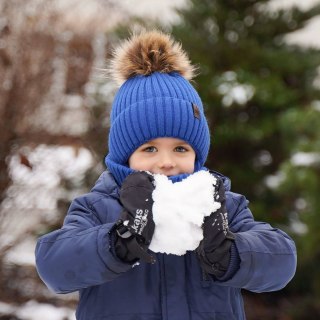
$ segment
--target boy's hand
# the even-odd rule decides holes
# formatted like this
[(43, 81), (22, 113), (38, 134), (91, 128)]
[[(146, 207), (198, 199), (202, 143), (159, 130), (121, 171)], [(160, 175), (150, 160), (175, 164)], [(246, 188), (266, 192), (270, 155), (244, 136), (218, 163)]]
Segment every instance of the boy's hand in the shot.
[(151, 241), (155, 228), (155, 224), (153, 220), (152, 210), (153, 202), (152, 195), (154, 188), (154, 180), (152, 175), (145, 172), (135, 172), (127, 177), (123, 183), (120, 192), (120, 201), (124, 208), (119, 225), (117, 229), (117, 233), (120, 238), (120, 243), (125, 245), (128, 252), (121, 252), (122, 250), (118, 250), (118, 256), (122, 256), (125, 254), (131, 260), (140, 258), (152, 263), (154, 262), (154, 257), (146, 253)]
[(154, 232), (155, 226), (153, 219), (152, 210), (153, 202), (152, 195), (154, 188), (153, 180), (154, 180), (152, 175), (145, 172), (135, 172), (127, 177), (123, 183), (120, 192), (120, 200), (125, 210), (122, 214), (121, 218), (127, 226), (130, 232), (136, 236), (143, 244), (149, 245), (151, 241)]
[(203, 269), (210, 274), (217, 276), (222, 276), (228, 269), (230, 257), (230, 249), (234, 236), (229, 230), (227, 217), (225, 191), (222, 180), (218, 178), (216, 190), (214, 196), (214, 200), (221, 203), (221, 207), (210, 215), (204, 219), (203, 228), (203, 235), (204, 237), (196, 251)]

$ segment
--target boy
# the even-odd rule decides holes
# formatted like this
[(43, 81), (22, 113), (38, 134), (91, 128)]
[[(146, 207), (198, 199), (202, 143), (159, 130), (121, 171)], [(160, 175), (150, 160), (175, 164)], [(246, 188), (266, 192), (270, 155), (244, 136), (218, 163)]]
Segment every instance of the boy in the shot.
[(215, 194), (211, 196), (221, 204), (220, 209), (204, 219), (203, 227), (203, 237), (197, 249), (182, 255), (152, 253), (148, 250), (156, 227), (153, 218), (153, 206), (154, 174), (164, 174), (175, 184), (200, 171), (207, 171), (204, 165), (209, 150), (210, 136), (200, 97), (189, 82), (194, 70), (182, 48), (168, 36), (153, 30), (134, 36), (117, 49), (112, 65), (113, 76), (122, 84), (113, 102), (109, 140), (109, 152), (106, 158), (107, 171), (103, 173), (90, 193), (73, 200), (65, 220), (63, 227), (40, 238), (36, 250), (36, 264), (40, 276), (50, 289), (58, 293), (79, 291), (80, 299), (76, 314), (78, 320), (126, 319), (156, 320), (245, 319), (241, 291), (242, 287), (255, 293), (282, 289), (293, 277), (296, 266), (296, 252), (294, 243), (285, 233), (262, 222), (256, 222), (247, 206), (245, 197), (230, 191), (230, 180), (220, 174), (212, 172), (218, 181)]

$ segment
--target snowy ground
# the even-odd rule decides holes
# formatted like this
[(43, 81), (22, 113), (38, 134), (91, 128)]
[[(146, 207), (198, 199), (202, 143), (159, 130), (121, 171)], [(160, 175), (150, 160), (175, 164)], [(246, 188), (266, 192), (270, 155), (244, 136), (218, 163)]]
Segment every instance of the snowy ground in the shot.
[(8, 315), (18, 317), (19, 319), (28, 320), (76, 320), (75, 315), (73, 310), (66, 308), (61, 308), (55, 307), (49, 304), (39, 303), (35, 301), (31, 300), (21, 306), (18, 306), (11, 304), (0, 302), (0, 315)]

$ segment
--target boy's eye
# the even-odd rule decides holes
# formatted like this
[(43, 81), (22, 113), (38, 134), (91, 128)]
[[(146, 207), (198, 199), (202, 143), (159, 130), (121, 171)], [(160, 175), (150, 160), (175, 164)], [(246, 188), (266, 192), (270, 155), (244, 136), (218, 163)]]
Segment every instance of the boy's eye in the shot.
[(177, 146), (175, 149), (176, 152), (187, 152), (188, 150), (188, 149), (182, 146)]
[(150, 146), (143, 149), (143, 151), (147, 152), (152, 152), (150, 153), (155, 152), (157, 151), (156, 147), (152, 146)]

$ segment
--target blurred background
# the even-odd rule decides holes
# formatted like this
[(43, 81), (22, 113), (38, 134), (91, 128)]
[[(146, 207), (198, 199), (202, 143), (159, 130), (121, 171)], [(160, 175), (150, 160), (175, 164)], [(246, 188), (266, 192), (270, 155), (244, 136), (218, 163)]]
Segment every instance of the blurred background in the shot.
[(76, 196), (89, 191), (96, 179), (104, 169), (103, 159), (107, 151), (107, 139), (110, 108), (116, 88), (107, 78), (104, 70), (113, 46), (135, 29), (156, 27), (173, 34), (176, 39), (182, 42), (192, 61), (199, 65), (200, 74), (194, 83), (203, 100), (212, 132), (212, 148), (206, 165), (232, 178), (233, 191), (246, 194), (256, 219), (266, 221), (286, 231), (295, 239), (298, 250), (298, 267), (295, 279), (284, 289), (276, 293), (254, 294), (244, 291), (245, 307), (248, 319), (320, 319), (320, 217), (320, 46), (320, 1), (216, 0), (117, 1), (113, 0), (1, 0), (0, 5), (0, 286), (0, 320), (73, 320), (77, 294), (57, 295), (51, 294), (38, 277), (35, 269), (34, 252), (37, 237), (60, 227), (71, 200)]

